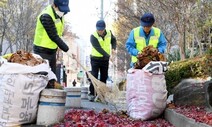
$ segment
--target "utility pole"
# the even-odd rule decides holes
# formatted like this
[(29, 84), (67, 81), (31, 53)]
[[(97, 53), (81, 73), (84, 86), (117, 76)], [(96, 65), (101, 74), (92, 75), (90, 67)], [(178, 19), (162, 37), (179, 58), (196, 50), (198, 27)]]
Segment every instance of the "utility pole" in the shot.
[(104, 0), (101, 0), (101, 7), (100, 12), (101, 16), (100, 19), (103, 20), (104, 18), (103, 17), (104, 11), (103, 6), (104, 8)]

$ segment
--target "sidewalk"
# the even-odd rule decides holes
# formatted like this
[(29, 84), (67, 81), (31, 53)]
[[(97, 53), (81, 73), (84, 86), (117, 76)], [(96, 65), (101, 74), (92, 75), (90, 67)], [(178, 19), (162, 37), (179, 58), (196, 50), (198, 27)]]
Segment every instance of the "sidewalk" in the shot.
[[(94, 111), (99, 112), (103, 110), (103, 109), (107, 109), (111, 111), (115, 111), (115, 107), (111, 105), (103, 104), (105, 103), (95, 102), (91, 102), (88, 100), (81, 100), (81, 107), (77, 109), (88, 110), (96, 110)], [(23, 125), (20, 127), (47, 127), (47, 126), (32, 124), (28, 125)], [(68, 110), (71, 108), (66, 108), (66, 110)], [(49, 125), (48, 127), (50, 127)]]
[[(173, 126), (178, 127), (210, 127), (209, 125), (201, 123), (196, 122), (192, 119), (186, 117), (182, 115), (175, 112), (174, 110), (170, 109), (166, 109), (164, 115), (165, 113), (165, 119), (170, 122)], [(102, 111), (103, 109), (107, 109), (111, 111), (116, 111), (116, 108), (114, 106), (105, 104), (104, 103), (96, 102), (91, 102), (88, 100), (81, 100), (81, 108), (78, 109), (89, 110), (94, 110), (98, 112)], [(45, 126), (40, 126), (38, 125), (33, 124), (29, 125), (25, 125), (20, 127), (47, 127)], [(68, 108), (67, 109), (68, 111)]]
[(91, 102), (88, 100), (82, 100), (81, 103), (82, 109), (94, 110), (98, 112), (102, 111), (103, 109), (107, 109), (111, 111), (115, 111), (115, 107), (111, 105), (106, 104), (99, 102)]
[[(175, 112), (174, 110), (170, 109), (167, 108), (165, 111), (165, 119), (170, 122), (173, 126), (178, 127), (211, 127), (211, 126), (206, 124), (197, 122), (193, 119), (189, 118), (186, 117), (181, 114)], [(87, 100), (83, 100), (82, 103), (83, 110), (84, 109), (93, 109), (98, 112), (99, 111), (103, 110), (105, 108), (110, 110), (111, 111), (116, 111), (115, 107), (111, 105), (107, 105), (102, 103), (96, 102), (91, 102)]]

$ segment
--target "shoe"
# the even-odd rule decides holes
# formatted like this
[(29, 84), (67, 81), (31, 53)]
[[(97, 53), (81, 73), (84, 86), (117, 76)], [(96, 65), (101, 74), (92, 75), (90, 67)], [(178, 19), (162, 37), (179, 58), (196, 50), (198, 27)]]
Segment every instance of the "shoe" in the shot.
[(88, 94), (88, 100), (92, 102), (95, 100), (95, 96), (90, 94)]
[(98, 102), (102, 102), (98, 96), (94, 98), (96, 99), (93, 101)]

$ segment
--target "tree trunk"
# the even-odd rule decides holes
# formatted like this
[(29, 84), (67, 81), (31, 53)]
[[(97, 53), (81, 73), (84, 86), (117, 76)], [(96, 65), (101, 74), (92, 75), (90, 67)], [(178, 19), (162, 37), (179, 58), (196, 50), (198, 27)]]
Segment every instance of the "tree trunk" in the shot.
[(179, 34), (179, 40), (180, 54), (180, 58), (181, 56), (180, 60), (184, 60), (185, 58), (185, 54), (184, 47), (182, 34)]

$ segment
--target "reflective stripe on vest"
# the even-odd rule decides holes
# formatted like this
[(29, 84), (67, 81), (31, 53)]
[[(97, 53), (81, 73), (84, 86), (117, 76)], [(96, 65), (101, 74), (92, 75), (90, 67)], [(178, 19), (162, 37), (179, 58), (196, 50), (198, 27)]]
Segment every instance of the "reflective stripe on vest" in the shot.
[[(140, 31), (141, 27), (138, 27), (134, 29), (134, 37), (136, 45), (136, 49), (139, 51), (142, 51), (145, 46), (146, 48), (146, 42), (144, 37), (142, 36), (140, 36)], [(160, 29), (153, 27), (152, 27), (154, 34), (154, 36), (150, 36), (149, 43), (148, 45), (153, 45), (153, 47), (157, 48), (159, 40), (160, 34)], [(131, 58), (132, 62), (133, 63), (137, 62), (137, 60), (136, 56), (132, 56)]]
[(47, 48), (52, 49), (56, 49), (58, 47), (57, 44), (50, 39), (46, 31), (40, 21), (40, 16), (43, 14), (49, 14), (53, 20), (57, 31), (57, 35), (58, 33), (59, 37), (61, 37), (64, 29), (64, 21), (62, 17), (62, 23), (60, 19), (56, 19), (54, 15), (53, 9), (52, 9), (51, 5), (50, 5), (46, 7), (37, 18), (37, 22), (36, 27), (34, 41), (34, 45)]
[[(103, 41), (102, 37), (100, 37), (96, 31), (93, 35), (96, 39), (97, 38), (98, 41), (100, 45), (103, 49), (103, 50), (109, 54), (110, 56), (111, 50), (111, 34), (110, 30), (105, 31), (107, 32), (107, 33), (104, 38), (104, 39)], [(99, 57), (103, 57), (103, 55), (97, 51), (93, 46), (92, 48), (91, 55), (94, 56)]]

